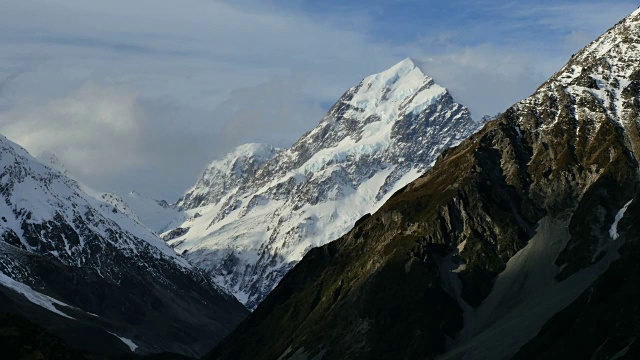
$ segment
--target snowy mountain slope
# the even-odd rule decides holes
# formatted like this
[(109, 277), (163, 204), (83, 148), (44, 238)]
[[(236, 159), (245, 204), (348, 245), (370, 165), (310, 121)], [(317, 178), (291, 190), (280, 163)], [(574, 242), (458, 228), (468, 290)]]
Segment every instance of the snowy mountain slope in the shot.
[[(52, 327), (62, 327), (62, 333), (73, 333), (72, 329), (89, 326), (97, 332), (112, 332), (135, 340), (140, 353), (172, 351), (195, 355), (207, 350), (196, 339), (222, 338), (246, 313), (242, 306), (171, 249), (153, 233), (128, 213), (86, 194), (77, 183), (60, 172), (42, 164), (17, 145), (0, 136), (0, 284), (5, 294), (3, 304), (33, 321)], [(79, 346), (90, 346), (96, 343), (81, 341), (70, 335), (68, 340)], [(46, 315), (47, 311), (33, 311), (28, 303), (34, 304), (66, 320)]]
[(87, 194), (104, 203), (107, 207), (112, 206), (141, 225), (146, 227), (155, 234), (160, 234), (175, 223), (181, 223), (184, 219), (184, 215), (175, 205), (169, 204), (163, 200), (155, 200), (151, 198), (133, 191), (130, 192), (125, 195), (119, 195), (115, 193), (97, 191), (90, 188), (83, 184), (79, 184), (80, 188)]
[(444, 152), (434, 167), (389, 199), (381, 208), (340, 239), (310, 251), (238, 328), (209, 355), (213, 359), (331, 359), (354, 358), (499, 359), (606, 359), (639, 358), (640, 309), (637, 305), (640, 249), (640, 165), (640, 8), (577, 54), (530, 97), (518, 103), (455, 148)]
[(375, 210), (396, 191), (423, 173), (443, 150), (458, 143), (479, 129), (480, 125), (472, 120), (466, 108), (456, 103), (446, 89), (436, 84), (417, 67), (412, 60), (406, 59), (384, 72), (367, 77), (357, 86), (348, 90), (314, 129), (304, 135), (289, 149), (279, 150), (254, 144), (240, 147), (223, 159), (212, 163), (196, 186), (177, 203), (187, 211), (190, 218), (177, 228), (162, 235), (170, 245), (196, 265), (208, 271), (218, 283), (251, 308), (255, 307), (293, 265), (308, 251), (342, 235), (361, 217)]
[(106, 204), (100, 206), (114, 207), (119, 211), (127, 215), (140, 224), (146, 227), (158, 235), (176, 222), (180, 223), (184, 220), (181, 212), (177, 207), (162, 200), (156, 200), (141, 194), (135, 191), (122, 195), (111, 192), (104, 192), (95, 190), (78, 181), (72, 175), (61, 160), (53, 152), (45, 152), (37, 158), (48, 166), (59, 171), (66, 176), (76, 181), (81, 190), (86, 194)]
[(221, 160), (213, 161), (209, 165), (193, 188), (188, 191), (185, 195), (178, 200), (177, 204), (186, 209), (192, 209), (218, 203), (226, 195), (230, 193), (240, 185), (248, 181), (254, 177), (259, 167), (269, 160), (273, 159), (279, 150), (269, 145), (252, 143), (239, 146)]
[(164, 200), (156, 200), (134, 191), (128, 193), (120, 196), (124, 202), (132, 212), (140, 221), (143, 224), (157, 234), (161, 234), (168, 228), (172, 227), (173, 223), (177, 222), (181, 223), (184, 219), (182, 213), (175, 205), (171, 204)]

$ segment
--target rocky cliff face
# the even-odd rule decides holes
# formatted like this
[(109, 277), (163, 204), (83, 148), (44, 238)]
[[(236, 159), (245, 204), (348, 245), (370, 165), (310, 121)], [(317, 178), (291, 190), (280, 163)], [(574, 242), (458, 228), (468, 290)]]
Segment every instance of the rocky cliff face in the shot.
[(4, 311), (22, 315), (48, 329), (75, 346), (94, 353), (117, 354), (134, 352), (142, 354), (170, 351), (191, 355), (200, 355), (211, 345), (205, 343), (219, 340), (245, 316), (246, 310), (232, 297), (216, 286), (206, 275), (189, 264), (149, 230), (108, 199), (99, 200), (86, 194), (76, 182), (60, 172), (44, 165), (29, 155), (24, 149), (0, 136), (0, 302)]
[(384, 72), (367, 77), (357, 86), (347, 91), (313, 130), (305, 134), (290, 149), (278, 150), (262, 145), (246, 145), (237, 149), (224, 159), (211, 164), (199, 182), (178, 203), (191, 215), (189, 219), (177, 228), (163, 235), (169, 244), (195, 264), (210, 273), (217, 283), (234, 294), (250, 308), (255, 307), (306, 252), (346, 233), (360, 217), (375, 210), (396, 191), (428, 169), (443, 150), (458, 143), (481, 127), (471, 119), (466, 108), (454, 101), (449, 92), (423, 73), (411, 60), (407, 59)]
[(358, 222), (353, 230), (336, 241), (312, 250), (295, 266), (249, 318), (209, 356), (216, 359), (275, 358), (440, 358), (444, 359), (551, 358), (617, 358), (638, 355), (638, 310), (635, 306), (638, 238), (638, 160), (640, 104), (640, 9), (577, 54), (529, 98), (519, 102), (454, 149), (445, 151), (433, 168), (393, 196), (376, 213)]

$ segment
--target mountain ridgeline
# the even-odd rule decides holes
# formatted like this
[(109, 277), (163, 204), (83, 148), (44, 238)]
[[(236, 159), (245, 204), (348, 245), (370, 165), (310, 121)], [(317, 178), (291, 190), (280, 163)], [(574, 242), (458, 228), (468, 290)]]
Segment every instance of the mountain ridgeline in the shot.
[(353, 229), (339, 239), (309, 251), (245, 321), (210, 354), (209, 359), (432, 359), (554, 359), (581, 358), (604, 359), (637, 358), (640, 354), (640, 314), (637, 304), (640, 275), (640, 224), (639, 170), (640, 138), (640, 10), (636, 11), (578, 53), (530, 97), (516, 104), (457, 147), (443, 152), (434, 167), (390, 198), (377, 212), (359, 221)]
[(211, 274), (218, 284), (233, 294), (250, 308), (254, 308), (307, 251), (335, 239), (348, 231), (360, 217), (377, 209), (395, 192), (427, 170), (443, 150), (459, 143), (480, 128), (481, 124), (473, 121), (465, 107), (455, 102), (449, 92), (424, 73), (410, 58), (383, 72), (370, 76), (344, 94), (315, 128), (304, 135), (289, 149), (276, 149), (266, 145), (250, 144), (239, 147), (225, 158), (212, 163), (195, 186), (176, 204), (186, 210), (187, 221), (162, 235), (168, 243), (193, 263)]
[[(41, 163), (19, 146), (0, 136), (0, 303), (3, 313), (11, 313), (20, 329), (34, 326), (52, 333), (72, 346), (90, 353), (117, 356), (170, 352), (199, 357), (209, 350), (212, 342), (220, 341), (248, 312), (237, 300), (216, 286), (209, 277), (180, 257), (152, 232), (120, 207), (114, 205), (112, 197), (97, 199), (87, 194), (78, 183), (64, 174)], [(32, 343), (56, 343), (35, 338)]]

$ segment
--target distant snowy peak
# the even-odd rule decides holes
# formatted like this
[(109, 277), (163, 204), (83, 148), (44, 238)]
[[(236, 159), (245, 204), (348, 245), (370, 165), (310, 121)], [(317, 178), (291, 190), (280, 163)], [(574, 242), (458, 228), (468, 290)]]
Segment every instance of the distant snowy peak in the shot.
[(135, 191), (132, 191), (124, 195), (120, 195), (116, 193), (104, 192), (96, 191), (80, 183), (81, 190), (100, 201), (112, 206), (118, 211), (122, 212), (136, 222), (152, 231), (153, 233), (158, 234), (163, 232), (175, 222), (184, 220), (177, 206), (169, 204), (164, 200), (157, 200), (141, 194)]
[(207, 168), (194, 187), (187, 192), (183, 197), (178, 200), (177, 206), (187, 210), (219, 202), (225, 195), (232, 191), (254, 175), (258, 168), (266, 162), (276, 156), (279, 150), (270, 145), (264, 144), (251, 143), (239, 146), (220, 159), (214, 160)]
[(366, 77), (356, 86), (348, 90), (330, 110), (318, 127), (303, 137), (300, 141), (313, 141), (319, 144), (317, 134), (325, 134), (329, 132), (346, 132), (355, 135), (368, 123), (380, 121), (387, 123), (402, 121), (406, 115), (418, 114), (445, 97), (452, 102), (453, 101), (446, 88), (435, 83), (433, 79), (425, 74), (411, 59), (407, 58), (385, 71)]
[(45, 165), (49, 166), (54, 169), (59, 171), (70, 178), (70, 173), (68, 169), (63, 162), (59, 159), (55, 153), (48, 151), (43, 151), (37, 158), (42, 161)]
[[(442, 149), (456, 144), (480, 128), (482, 124), (473, 121), (467, 108), (455, 102), (445, 87), (437, 84), (410, 59), (405, 59), (387, 70), (367, 77), (342, 95), (316, 127), (304, 135), (289, 149), (282, 152), (257, 173), (257, 178), (248, 190), (256, 190), (265, 185), (274, 178), (294, 175), (291, 170), (298, 174), (317, 171), (324, 167), (350, 159), (354, 161), (366, 157), (374, 156), (389, 163), (395, 163), (398, 159), (415, 152), (436, 149), (431, 155), (436, 155)], [(403, 146), (409, 142), (411, 149)], [(427, 168), (431, 161), (423, 165)]]

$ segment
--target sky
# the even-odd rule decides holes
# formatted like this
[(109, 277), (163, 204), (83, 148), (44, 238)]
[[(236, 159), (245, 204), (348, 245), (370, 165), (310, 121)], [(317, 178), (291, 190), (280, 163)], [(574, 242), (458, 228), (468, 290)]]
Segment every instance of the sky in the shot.
[(245, 142), (264, 142), (285, 148), (317, 124), (332, 104), (348, 89), (368, 75), (382, 71), (407, 57), (415, 59), (426, 73), (450, 91), (455, 99), (468, 107), (475, 119), (502, 111), (530, 94), (579, 50), (640, 5), (630, 1), (532, 1), (332, 0), (111, 0), (107, 1), (65, 0), (0, 0), (0, 133), (26, 148), (34, 156), (52, 151), (78, 180), (97, 190), (125, 193), (131, 190), (172, 202), (193, 185), (208, 163)]

